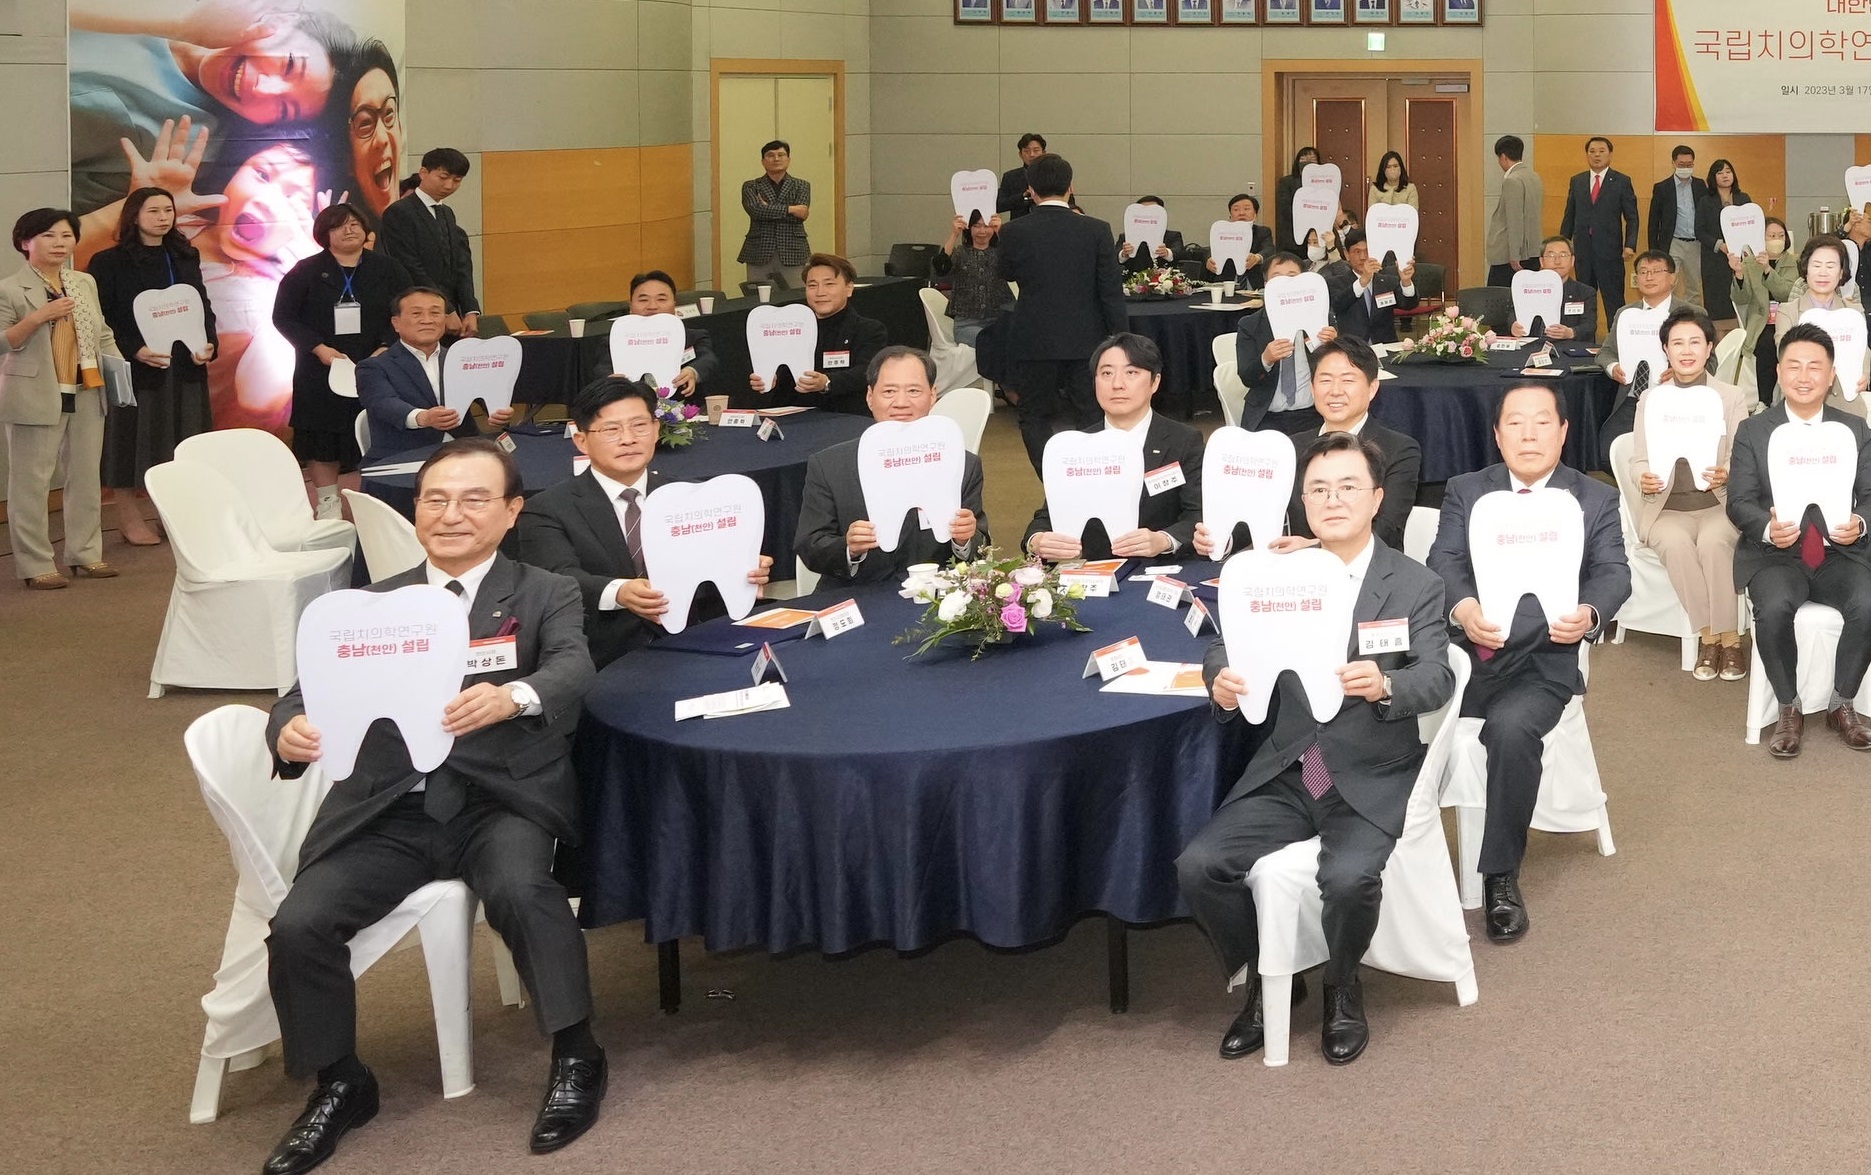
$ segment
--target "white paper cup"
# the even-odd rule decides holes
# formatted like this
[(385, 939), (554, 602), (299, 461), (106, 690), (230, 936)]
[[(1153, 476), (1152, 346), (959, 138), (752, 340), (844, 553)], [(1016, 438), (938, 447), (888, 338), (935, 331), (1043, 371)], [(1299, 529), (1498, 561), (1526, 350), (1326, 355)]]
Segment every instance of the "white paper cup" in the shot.
[(762, 303), (770, 303), (774, 286), (767, 284), (761, 284), (757, 286), (757, 292), (758, 300)]
[(582, 338), (585, 332), (586, 320), (581, 318), (574, 318), (569, 320), (569, 329), (571, 337), (576, 338)]
[(1224, 297), (1231, 299), (1235, 296), (1237, 288), (1235, 280), (1228, 280), (1223, 282), (1222, 288)]
[(919, 563), (910, 565), (906, 569), (906, 575), (912, 580), (924, 580), (931, 579), (939, 572), (939, 565), (935, 563)]
[(701, 311), (704, 315), (713, 313), (715, 300), (712, 296), (702, 296), (698, 300)]
[(1221, 287), (1210, 287), (1208, 290), (1209, 300), (1212, 305), (1219, 305), (1222, 300), (1223, 292)]

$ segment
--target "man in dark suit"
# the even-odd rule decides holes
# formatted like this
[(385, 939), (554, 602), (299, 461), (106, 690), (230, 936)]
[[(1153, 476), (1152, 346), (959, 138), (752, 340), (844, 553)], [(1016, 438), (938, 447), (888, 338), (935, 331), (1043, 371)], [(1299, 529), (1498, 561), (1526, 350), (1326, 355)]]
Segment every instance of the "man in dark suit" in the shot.
[[(719, 370), (719, 364), (709, 332), (687, 320), (684, 324), (685, 346), (681, 368), (673, 383), (674, 390), (680, 395), (691, 396), (715, 377)], [(630, 287), (629, 315), (646, 316), (677, 313), (675, 281), (667, 272), (653, 270), (633, 276)], [(610, 361), (608, 353), (603, 360), (605, 374), (610, 374)]]
[[(594, 663), (600, 668), (663, 635), (661, 620), (670, 607), (667, 597), (654, 586), (643, 560), (639, 532), (643, 500), (663, 482), (650, 465), (657, 445), (656, 392), (640, 381), (616, 377), (597, 380), (583, 388), (572, 405), (575, 443), (591, 460), (589, 469), (526, 500), (509, 543), (515, 559), (568, 577), (577, 583), (584, 606), (585, 631)], [(702, 584), (691, 607), (691, 623), (726, 614), (712, 584)], [(772, 557), (763, 555), (748, 576), (749, 582), (763, 586), (769, 580)]]
[[(1382, 458), (1371, 443), (1349, 433), (1330, 433), (1309, 447), (1302, 476), (1308, 518), (1324, 549), (1341, 559), (1357, 593), (1352, 630), (1344, 635), (1345, 661), (1339, 673), (1345, 700), (1330, 721), (1319, 724), (1292, 674), (1279, 676), (1263, 728), (1269, 732), (1218, 810), (1176, 860), (1181, 894), (1217, 953), (1224, 975), (1246, 979), (1246, 1005), (1224, 1034), (1220, 1051), (1224, 1060), (1247, 1056), (1264, 1045), (1256, 911), (1245, 878), (1259, 859), (1294, 842), (1320, 837), (1318, 884), (1323, 901), (1323, 929), (1328, 951), (1321, 1050), (1330, 1064), (1350, 1064), (1369, 1043), (1358, 969), (1378, 924), (1385, 864), (1404, 828), (1405, 815), (1424, 754), (1415, 719), (1447, 703), (1455, 687), (1447, 652), (1443, 586), (1436, 576), (1372, 535), (1372, 521), (1385, 493), (1376, 485)], [(1217, 638), (1205, 657), (1204, 672), (1218, 721), (1235, 721), (1248, 682), (1239, 667), (1229, 666), (1225, 641)], [(1409, 643), (1404, 651), (1361, 656), (1359, 636), (1367, 625), (1389, 619), (1408, 619)], [(1303, 980), (1294, 980), (1295, 1003), (1304, 996)]]
[(1266, 265), (1274, 253), (1272, 233), (1267, 227), (1258, 223), (1260, 204), (1256, 196), (1241, 192), (1230, 199), (1227, 219), (1231, 222), (1255, 225), (1250, 234), (1250, 249), (1244, 273), (1236, 273), (1233, 258), (1217, 263), (1213, 257), (1205, 257), (1205, 268), (1220, 281), (1234, 280), (1247, 289), (1258, 289), (1264, 286), (1266, 278)]
[(1072, 166), (1063, 158), (1050, 154), (1039, 157), (1027, 169), (1035, 208), (1031, 215), (1002, 227), (997, 248), (999, 277), (1020, 287), (1011, 317), (1008, 352), (1015, 364), (1014, 386), (1019, 390), (1018, 414), (1022, 437), (1035, 472), (1039, 473), (1045, 444), (1062, 412), (1070, 429), (1086, 429), (1099, 418), (1091, 383), (1089, 359), (1100, 340), (1126, 331), (1128, 319), (1116, 249), (1108, 223), (1073, 211), (1068, 202), (1072, 187)]
[[(377, 1080), (356, 1055), (356, 1002), (348, 941), (433, 879), (460, 878), (484, 905), (488, 921), (511, 948), (541, 1031), (554, 1039), (549, 1087), (530, 1139), (534, 1153), (556, 1150), (593, 1124), (606, 1087), (606, 1059), (590, 1032), (591, 1001), (583, 936), (552, 869), (557, 842), (580, 838), (570, 747), (584, 695), (593, 680), (576, 585), (563, 577), (507, 560), (496, 548), (522, 507), (518, 467), (494, 442), (478, 438), (451, 442), (431, 456), (417, 475), (416, 532), (428, 556), (422, 565), (366, 589), (385, 592), (423, 583), (446, 588), (462, 599), (472, 639), (511, 638), (508, 666), (470, 675), (436, 720), (455, 738), (445, 762), (425, 774), (416, 770), (398, 727), (386, 717), (372, 723), (350, 776), (332, 784), (300, 848), (298, 873), (271, 923), (269, 977), (289, 1074), (318, 1076), (305, 1110), (265, 1162), (265, 1175), (297, 1175), (328, 1159), (344, 1133), (374, 1117), (379, 1103)], [(267, 734), (279, 776), (294, 779), (321, 756), (320, 738), (297, 686), (274, 705)]]
[[(961, 506), (950, 520), (950, 539), (943, 542), (908, 513), (901, 519), (870, 519), (858, 469), (859, 441), (854, 439), (813, 454), (808, 461), (795, 546), (796, 557), (829, 584), (897, 582), (912, 564), (974, 558), (988, 542), (981, 461), (974, 453), (964, 454)], [(913, 421), (926, 417), (936, 402), (934, 361), (925, 353), (900, 344), (883, 349), (872, 361), (867, 372), (867, 399), (875, 421)], [(885, 552), (878, 545), (877, 522), (901, 526), (895, 551)]]
[(1594, 136), (1586, 144), (1588, 169), (1571, 177), (1560, 233), (1573, 241), (1579, 280), (1599, 291), (1608, 320), (1624, 302), (1625, 263), (1635, 257), (1639, 222), (1635, 191), (1630, 177), (1609, 168), (1613, 148), (1609, 138)]
[(422, 158), (417, 190), (391, 203), (383, 212), (377, 247), (408, 269), (414, 284), (440, 290), (448, 301), (447, 331), (451, 336), (472, 337), (478, 333), (479, 304), (474, 291), (473, 260), (468, 237), (444, 202), (458, 190), (469, 171), (470, 163), (462, 152), (446, 147), (429, 150)]
[[(1237, 326), (1236, 359), (1238, 376), (1247, 389), (1241, 415), (1241, 427), (1251, 431), (1269, 427), (1295, 437), (1315, 435), (1324, 423), (1317, 409), (1311, 383), (1315, 351), (1296, 346), (1292, 339), (1273, 339), (1264, 310), (1244, 315)], [(1268, 280), (1285, 276), (1299, 276), (1305, 269), (1299, 258), (1291, 253), (1274, 253), (1264, 265)], [(1339, 338), (1336, 326), (1330, 324), (1321, 330), (1317, 343), (1327, 343)]]
[(1033, 198), (1028, 189), (1027, 167), (1047, 152), (1047, 142), (1042, 135), (1030, 132), (1022, 135), (1017, 144), (1021, 164), (1002, 174), (997, 195), (996, 209), (1001, 214), (1003, 225), (1031, 212), (1034, 206)]
[(801, 406), (853, 414), (867, 414), (864, 374), (874, 356), (888, 344), (885, 325), (859, 314), (849, 306), (857, 275), (850, 261), (837, 255), (814, 253), (807, 260), (803, 273), (806, 303), (817, 318), (817, 344), (813, 369), (802, 373), (782, 371), (770, 389), (758, 374), (750, 373), (748, 382), (754, 396), (741, 398), (740, 405), (762, 408)]
[(1675, 263), (1675, 297), (1690, 303), (1703, 295), (1701, 268), (1701, 246), (1695, 230), (1696, 212), (1707, 191), (1705, 181), (1695, 175), (1695, 151), (1687, 145), (1677, 145), (1672, 152), (1673, 175), (1654, 184), (1647, 229), (1648, 249), (1669, 255)]
[[(1780, 338), (1778, 376), (1783, 401), (1742, 423), (1736, 433), (1729, 469), (1727, 515), (1740, 533), (1734, 556), (1736, 587), (1746, 590), (1753, 607), (1757, 651), (1781, 709), (1767, 749), (1775, 758), (1792, 758), (1800, 753), (1804, 722), (1798, 687), (1794, 617), (1800, 605), (1808, 600), (1835, 608), (1842, 616), (1826, 722), (1852, 750), (1871, 750), (1871, 731), (1856, 712), (1854, 702), (1871, 659), (1871, 543), (1866, 540), (1866, 518), (1871, 516), (1871, 435), (1861, 417), (1825, 405), (1835, 377), (1833, 339), (1816, 324), (1795, 324)], [(1777, 430), (1813, 427), (1823, 422), (1836, 422), (1849, 428), (1857, 444), (1857, 464), (1852, 496), (1852, 514), (1844, 519), (1822, 519), (1815, 506), (1799, 519), (1781, 517), (1774, 508), (1768, 469), (1769, 440)]]
[[(1572, 246), (1567, 237), (1554, 235), (1543, 240), (1539, 259), (1541, 271), (1555, 273), (1563, 279), (1562, 294), (1562, 314), (1559, 323), (1544, 324), (1544, 337), (1553, 341), (1570, 341), (1589, 346), (1596, 339), (1597, 313), (1597, 293), (1593, 288), (1575, 280)], [(1512, 329), (1513, 337), (1525, 337), (1531, 324), (1515, 322)]]
[[(370, 416), (371, 450), (363, 462), (366, 467), (386, 461), (391, 455), (442, 442), (452, 436), (475, 436), (476, 428), (459, 410), (442, 405), (442, 364), (446, 349), (441, 342), (448, 317), (443, 293), (424, 287), (414, 287), (396, 296), (391, 302), (391, 323), (400, 341), (357, 365), (356, 382), (359, 404)], [(498, 428), (512, 418), (511, 406), (492, 412), (487, 419)]]
[(1394, 343), (1398, 339), (1394, 316), (1398, 309), (1414, 309), (1418, 304), (1414, 286), (1414, 259), (1399, 271), (1385, 269), (1382, 260), (1371, 256), (1363, 229), (1350, 228), (1341, 235), (1345, 259), (1327, 264), (1320, 272), (1329, 286), (1334, 319), (1341, 333), (1373, 343)]
[[(1429, 567), (1444, 579), (1456, 641), (1476, 658), (1476, 669), (1462, 701), (1462, 716), (1483, 718), (1480, 740), (1487, 752), (1487, 810), (1479, 867), (1484, 877), (1486, 929), (1494, 942), (1514, 942), (1526, 933), (1528, 920), (1517, 877), (1541, 780), (1544, 736), (1555, 728), (1571, 696), (1585, 692), (1578, 659), (1579, 642), (1596, 639), (1629, 597), (1631, 578), (1623, 543), (1616, 490), (1560, 464), (1567, 430), (1563, 397), (1553, 384), (1529, 383), (1509, 388), (1498, 406), (1495, 439), (1504, 463), (1448, 480)], [(1579, 607), (1550, 625), (1534, 597), (1526, 596), (1505, 625), (1482, 615), (1470, 555), (1469, 516), (1477, 500), (1494, 491), (1528, 492), (1549, 486), (1577, 497), (1584, 521), (1584, 544), (1579, 573)]]
[(1050, 504), (1041, 504), (1023, 538), (1023, 550), (1049, 560), (1151, 557), (1172, 554), (1190, 545), (1201, 516), (1201, 466), (1205, 445), (1202, 434), (1187, 425), (1154, 414), (1150, 403), (1162, 377), (1163, 361), (1153, 340), (1126, 332), (1100, 343), (1093, 357), (1097, 400), (1103, 410), (1102, 421), (1084, 431), (1116, 430), (1129, 434), (1142, 445), (1146, 475), (1164, 474), (1153, 492), (1149, 478), (1140, 496), (1139, 527), (1116, 536), (1107, 536), (1103, 523), (1093, 519), (1084, 536), (1051, 531)]
[[(1141, 253), (1120, 234), (1117, 239), (1120, 262), (1126, 271), (1141, 272), (1154, 267), (1167, 267), (1181, 260), (1195, 260), (1190, 255), (1181, 231), (1165, 228), (1162, 244), (1148, 253)], [(1161, 198), (1153, 194), (1137, 197), (1136, 203), (1166, 208)]]

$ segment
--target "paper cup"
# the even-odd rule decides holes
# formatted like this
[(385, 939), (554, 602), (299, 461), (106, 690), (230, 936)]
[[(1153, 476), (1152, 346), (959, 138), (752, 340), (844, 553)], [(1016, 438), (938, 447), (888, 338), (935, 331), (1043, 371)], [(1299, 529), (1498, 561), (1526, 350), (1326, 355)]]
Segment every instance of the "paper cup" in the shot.
[(906, 569), (906, 575), (912, 580), (924, 580), (933, 578), (939, 570), (939, 565), (935, 563), (919, 563), (910, 565)]
[(702, 296), (698, 300), (701, 311), (704, 315), (711, 314), (714, 312), (715, 299), (711, 296)]
[(1210, 287), (1208, 290), (1209, 300), (1212, 305), (1219, 305), (1222, 299), (1223, 291), (1222, 287)]
[(1235, 296), (1237, 288), (1235, 280), (1228, 280), (1223, 282), (1222, 288), (1224, 297), (1231, 299)]
[(761, 303), (770, 303), (774, 286), (767, 284), (761, 284), (757, 286), (757, 292), (758, 298)]
[(582, 338), (585, 332), (586, 320), (581, 318), (574, 318), (569, 320), (569, 329), (571, 337), (576, 338)]
[(728, 408), (730, 397), (725, 395), (714, 395), (705, 398), (706, 417), (710, 425), (719, 426), (723, 412)]

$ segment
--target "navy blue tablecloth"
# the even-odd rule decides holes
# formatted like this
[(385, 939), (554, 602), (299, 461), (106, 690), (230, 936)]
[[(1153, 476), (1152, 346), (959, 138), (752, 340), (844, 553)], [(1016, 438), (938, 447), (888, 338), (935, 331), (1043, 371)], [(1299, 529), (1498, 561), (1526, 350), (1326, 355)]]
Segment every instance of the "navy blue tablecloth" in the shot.
[[(1115, 598), (1085, 601), (1081, 616), (1095, 632), (1071, 635), (1053, 627), (971, 662), (965, 647), (906, 660), (911, 647), (891, 643), (922, 611), (884, 586), (855, 594), (867, 623), (828, 642), (815, 638), (780, 646), (791, 707), (747, 716), (674, 722), (675, 701), (750, 685), (749, 660), (647, 648), (609, 666), (587, 698), (578, 751), (584, 815), (581, 922), (592, 927), (643, 918), (647, 942), (700, 934), (711, 951), (760, 946), (777, 953), (809, 945), (834, 955), (874, 943), (913, 951), (960, 932), (997, 947), (1029, 946), (1055, 938), (1086, 913), (1103, 912), (1138, 925), (1182, 915), (1173, 862), (1244, 768), (1257, 735), (1246, 723), (1217, 724), (1205, 699), (1106, 694), (1080, 674), (1091, 650), (1135, 634), (1153, 660), (1200, 661), (1212, 637), (1189, 637), (1175, 612), (1146, 602), (1144, 585), (1126, 585)], [(822, 593), (811, 601), (823, 607), (848, 593)]]

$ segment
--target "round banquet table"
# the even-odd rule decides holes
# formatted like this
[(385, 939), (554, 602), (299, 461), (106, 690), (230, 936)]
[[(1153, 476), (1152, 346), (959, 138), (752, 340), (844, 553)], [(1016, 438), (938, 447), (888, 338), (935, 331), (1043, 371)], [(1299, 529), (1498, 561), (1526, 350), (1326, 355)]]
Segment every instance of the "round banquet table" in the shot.
[[(809, 456), (825, 448), (858, 437), (873, 421), (868, 417), (814, 410), (780, 418), (781, 435), (762, 443), (753, 428), (703, 427), (697, 441), (686, 447), (658, 450), (651, 463), (655, 472), (672, 481), (700, 481), (727, 473), (744, 473), (760, 487), (767, 514), (762, 552), (774, 558), (773, 579), (792, 579), (795, 573), (793, 552)], [(534, 494), (570, 478), (576, 447), (563, 433), (548, 435), (513, 434), (525, 492)], [(408, 517), (413, 517), (415, 473), (366, 474), (361, 478), (364, 489)], [(435, 446), (428, 446), (393, 455), (386, 464), (397, 465), (424, 460)]]
[[(1084, 600), (1080, 614), (1092, 633), (1070, 633), (1051, 625), (971, 662), (969, 647), (943, 647), (916, 659), (892, 639), (914, 624), (922, 609), (884, 585), (811, 597), (806, 608), (856, 598), (866, 623), (831, 640), (795, 639), (774, 646), (788, 677), (789, 708), (731, 717), (674, 721), (676, 701), (749, 686), (751, 658), (647, 647), (610, 665), (587, 696), (578, 749), (586, 837), (581, 854), (582, 924), (594, 927), (640, 918), (670, 966), (677, 938), (700, 935), (710, 951), (762, 947), (775, 954), (809, 946), (832, 955), (879, 943), (909, 952), (961, 933), (1005, 949), (1048, 942), (1089, 912), (1103, 912), (1121, 924), (1152, 924), (1183, 914), (1173, 863), (1244, 768), (1257, 735), (1245, 722), (1216, 723), (1206, 699), (1107, 693), (1081, 675), (1092, 650), (1135, 634), (1154, 660), (1200, 661), (1213, 636), (1191, 637), (1176, 611), (1146, 603), (1146, 585), (1126, 583), (1115, 597)], [(1113, 1008), (1119, 1009), (1120, 939), (1113, 937)], [(1210, 577), (1214, 564), (1188, 564), (1187, 573)], [(674, 1005), (665, 971), (664, 1007)]]
[(1197, 411), (1219, 411), (1219, 399), (1213, 383), (1213, 340), (1219, 336), (1236, 332), (1241, 317), (1251, 309), (1237, 298), (1221, 309), (1206, 309), (1208, 294), (1203, 290), (1192, 297), (1162, 301), (1127, 301), (1128, 330), (1154, 340), (1164, 358), (1164, 375), (1155, 400), (1167, 413), (1185, 419)]

